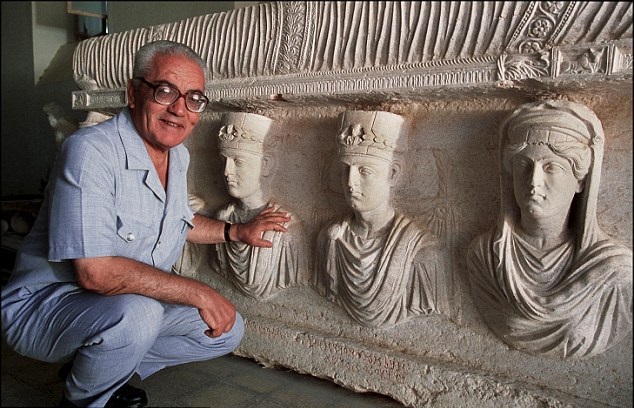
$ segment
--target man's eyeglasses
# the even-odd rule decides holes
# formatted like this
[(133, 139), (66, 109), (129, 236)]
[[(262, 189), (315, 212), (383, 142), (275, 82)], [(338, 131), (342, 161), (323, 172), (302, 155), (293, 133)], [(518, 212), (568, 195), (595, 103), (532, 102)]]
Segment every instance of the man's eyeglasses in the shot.
[(184, 97), (186, 107), (189, 111), (199, 113), (204, 111), (209, 101), (208, 98), (198, 91), (190, 91), (183, 94), (179, 90), (168, 84), (164, 83), (153, 84), (142, 77), (135, 77), (134, 80), (139, 80), (154, 90), (154, 100), (158, 103), (162, 105), (168, 106), (176, 102), (179, 97)]

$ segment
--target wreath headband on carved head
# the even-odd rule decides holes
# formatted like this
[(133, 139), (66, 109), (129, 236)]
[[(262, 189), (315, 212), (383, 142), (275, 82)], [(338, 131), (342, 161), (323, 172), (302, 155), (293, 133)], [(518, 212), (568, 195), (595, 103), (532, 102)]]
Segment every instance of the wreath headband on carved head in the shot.
[(378, 111), (348, 111), (341, 114), (341, 127), (337, 134), (337, 140), (339, 144), (339, 154), (367, 155), (390, 161), (394, 152), (403, 150), (404, 137), (402, 135), (405, 129), (405, 118), (399, 115), (388, 112)]
[(234, 149), (259, 154), (264, 154), (264, 142), (269, 133), (270, 128), (273, 120), (264, 116), (251, 113), (237, 112), (231, 112), (223, 115), (222, 121), (223, 125), (220, 130), (218, 136), (220, 149)]

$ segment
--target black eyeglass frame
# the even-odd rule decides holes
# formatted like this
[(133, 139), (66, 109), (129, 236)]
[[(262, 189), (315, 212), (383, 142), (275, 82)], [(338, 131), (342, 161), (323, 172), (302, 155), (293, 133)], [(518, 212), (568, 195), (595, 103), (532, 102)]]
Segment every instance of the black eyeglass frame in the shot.
[[(148, 81), (143, 77), (135, 77), (132, 79), (142, 81), (144, 84), (153, 89), (153, 95), (154, 101), (164, 106), (169, 106), (175, 103), (180, 97), (184, 97), (185, 103), (186, 108), (190, 111), (196, 113), (200, 113), (204, 111), (209, 103), (209, 99), (203, 94), (199, 91), (194, 90), (183, 93), (179, 90), (173, 86), (165, 82), (161, 82), (155, 84)], [(157, 95), (157, 89), (162, 86), (166, 87), (178, 93), (178, 96), (170, 103), (164, 103), (158, 100)], [(201, 110), (194, 110), (189, 106), (188, 101), (188, 95), (195, 94), (199, 95), (204, 103)]]

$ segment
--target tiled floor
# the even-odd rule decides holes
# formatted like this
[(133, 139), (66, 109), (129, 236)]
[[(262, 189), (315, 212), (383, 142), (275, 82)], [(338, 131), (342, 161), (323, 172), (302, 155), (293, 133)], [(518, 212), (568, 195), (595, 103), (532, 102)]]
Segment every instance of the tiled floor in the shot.
[[(338, 386), (330, 381), (282, 369), (264, 368), (252, 360), (230, 355), (215, 360), (172, 367), (161, 371), (142, 382), (132, 382), (141, 387), (148, 393), (150, 407), (193, 407), (238, 408), (256, 407), (269, 408), (291, 407), (312, 408), (340, 407), (351, 408), (394, 408), (403, 406), (391, 398), (371, 393), (357, 393)], [(22, 357), (11, 350), (2, 341), (1, 378), (1, 407), (56, 407), (61, 397), (63, 386), (56, 374), (61, 365), (45, 363)]]

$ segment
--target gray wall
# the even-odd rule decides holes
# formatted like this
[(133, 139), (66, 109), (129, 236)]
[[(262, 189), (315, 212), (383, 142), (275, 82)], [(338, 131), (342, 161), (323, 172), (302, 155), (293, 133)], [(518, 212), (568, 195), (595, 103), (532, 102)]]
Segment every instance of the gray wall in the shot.
[(2, 195), (11, 194), (38, 193), (40, 186), (40, 179), (46, 177), (47, 165), (52, 161), (54, 145), (52, 136), (48, 137), (50, 130), (44, 129), (48, 124), (45, 116), (41, 110), (43, 105), (33, 81), (34, 73), (33, 40), (31, 2), (2, 2), (2, 130), (2, 160), (1, 189)]
[[(2, 132), (1, 137), (2, 165), (0, 195), (5, 196), (41, 193), (55, 158), (54, 133), (42, 108), (46, 103), (55, 102), (63, 107), (68, 117), (77, 122), (84, 120), (85, 112), (71, 110), (71, 92), (78, 89), (72, 78), (72, 53), (74, 49), (75, 33), (74, 18), (66, 13), (66, 1), (39, 2), (3, 1), (1, 5), (2, 15)], [(133, 2), (109, 2), (109, 27), (111, 33), (176, 21), (200, 15), (209, 14), (257, 4), (259, 2), (186, 2)]]

